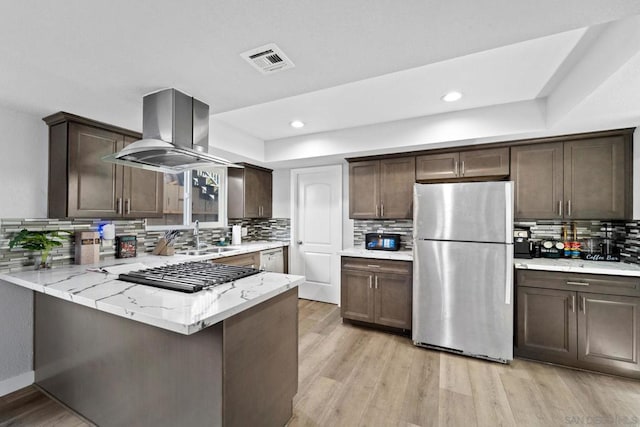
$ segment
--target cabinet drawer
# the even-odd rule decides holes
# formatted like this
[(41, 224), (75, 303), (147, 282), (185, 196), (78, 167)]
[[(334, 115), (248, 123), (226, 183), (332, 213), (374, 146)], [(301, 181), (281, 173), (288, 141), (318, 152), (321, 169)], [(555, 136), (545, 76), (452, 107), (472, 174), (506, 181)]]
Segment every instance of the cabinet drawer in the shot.
[(516, 270), (516, 282), (518, 286), (524, 286), (553, 289), (566, 290), (604, 294), (634, 296), (640, 296), (640, 278), (620, 276), (590, 274), (574, 273), (564, 273), (533, 270)]
[(363, 270), (373, 273), (381, 272), (401, 274), (412, 274), (412, 261), (383, 260), (370, 258), (346, 257), (342, 257), (342, 269)]

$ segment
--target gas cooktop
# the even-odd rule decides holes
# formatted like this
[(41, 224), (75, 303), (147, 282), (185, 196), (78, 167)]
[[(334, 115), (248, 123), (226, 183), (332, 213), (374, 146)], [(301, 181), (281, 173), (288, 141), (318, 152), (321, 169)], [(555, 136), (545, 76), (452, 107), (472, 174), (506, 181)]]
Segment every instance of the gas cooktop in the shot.
[(253, 268), (219, 264), (203, 261), (194, 261), (135, 271), (119, 275), (119, 280), (190, 293), (196, 292), (230, 282), (259, 273), (259, 270)]

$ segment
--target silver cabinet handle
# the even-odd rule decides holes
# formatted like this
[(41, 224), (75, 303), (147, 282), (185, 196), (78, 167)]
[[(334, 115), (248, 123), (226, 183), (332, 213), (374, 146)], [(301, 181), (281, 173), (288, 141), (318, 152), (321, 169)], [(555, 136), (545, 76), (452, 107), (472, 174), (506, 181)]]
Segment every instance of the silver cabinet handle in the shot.
[(567, 216), (571, 217), (571, 210), (572, 212), (571, 205), (571, 200), (568, 200), (567, 203)]
[(458, 169), (459, 164), (458, 166), (458, 161), (456, 161), (458, 160), (454, 161), (454, 175), (456, 176), (460, 175), (458, 173), (459, 167)]
[(369, 287), (371, 290), (372, 286), (372, 276), (369, 276)]
[(378, 276), (376, 276), (375, 279), (375, 288), (378, 289)]
[(116, 209), (118, 214), (122, 214), (122, 198), (118, 198), (117, 200), (117, 204)]
[(126, 204), (126, 208), (127, 214), (130, 214), (131, 212), (131, 200), (128, 198), (125, 203)]
[(581, 308), (582, 312), (586, 315), (586, 297), (581, 297)]
[(367, 266), (371, 268), (378, 268), (381, 266), (377, 265), (369, 264)]
[(376, 205), (376, 209), (375, 216), (377, 217), (381, 216), (379, 214), (379, 205)]
[(575, 295), (572, 295), (571, 300), (571, 311), (575, 313)]
[(465, 172), (465, 163), (463, 160), (461, 163), (461, 176), (465, 177), (464, 176)]
[(567, 281), (566, 283), (567, 285), (584, 286), (589, 286), (589, 283), (587, 282), (583, 282)]
[(384, 205), (381, 201), (381, 217), (384, 217)]
[(558, 203), (558, 213), (559, 217), (562, 217), (563, 213), (563, 204), (562, 200), (559, 200)]

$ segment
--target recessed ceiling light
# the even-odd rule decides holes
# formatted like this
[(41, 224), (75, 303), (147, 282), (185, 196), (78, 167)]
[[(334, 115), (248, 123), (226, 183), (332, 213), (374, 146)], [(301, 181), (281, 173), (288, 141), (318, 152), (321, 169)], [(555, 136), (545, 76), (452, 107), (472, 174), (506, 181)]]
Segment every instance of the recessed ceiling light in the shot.
[(299, 120), (295, 120), (291, 122), (290, 121), (290, 126), (294, 128), (300, 128), (304, 127), (305, 124), (301, 121)]
[(441, 97), (442, 100), (446, 102), (452, 102), (457, 101), (462, 98), (462, 93), (461, 93), (457, 91), (450, 91)]

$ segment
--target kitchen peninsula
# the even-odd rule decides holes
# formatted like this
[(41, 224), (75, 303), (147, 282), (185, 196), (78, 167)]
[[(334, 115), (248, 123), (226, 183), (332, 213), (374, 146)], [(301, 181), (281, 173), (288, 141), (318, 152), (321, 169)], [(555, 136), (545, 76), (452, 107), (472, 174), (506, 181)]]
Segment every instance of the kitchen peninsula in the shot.
[[(297, 287), (304, 277), (265, 272), (198, 292), (189, 294), (120, 281), (114, 271), (123, 269), (123, 265), (105, 267), (112, 262), (90, 266), (71, 266), (43, 271), (26, 271), (0, 276), (0, 280), (35, 291), (34, 356), (35, 383), (97, 425), (145, 425), (164, 426), (187, 425), (284, 425), (291, 416), (293, 397), (297, 390)], [(151, 267), (167, 264), (167, 257), (147, 256), (126, 261)], [(170, 263), (192, 261), (194, 256), (171, 257)]]

